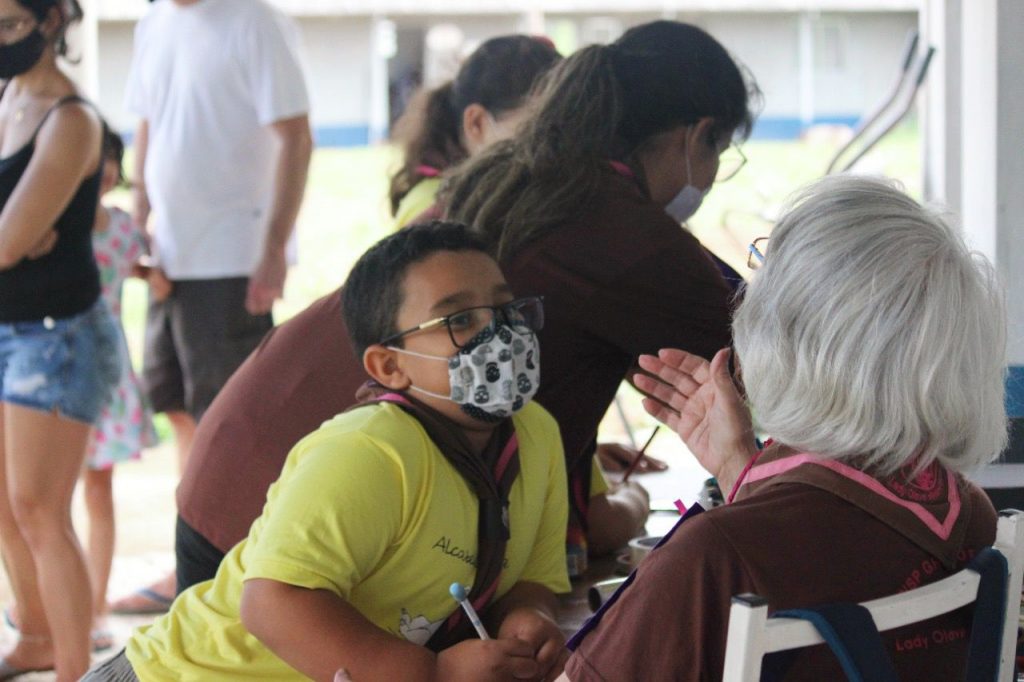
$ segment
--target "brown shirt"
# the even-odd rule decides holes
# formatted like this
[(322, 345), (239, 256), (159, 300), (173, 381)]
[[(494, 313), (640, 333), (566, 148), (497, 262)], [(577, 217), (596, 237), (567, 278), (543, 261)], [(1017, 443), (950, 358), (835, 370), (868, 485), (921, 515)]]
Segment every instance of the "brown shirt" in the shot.
[(351, 348), (342, 316), (340, 289), (320, 299), (292, 319), (271, 331), (221, 390), (199, 424), (186, 469), (176, 494), (180, 517), (224, 553), (247, 535), (251, 524), (261, 513), (269, 486), (279, 477), (287, 454), (298, 441), (332, 417), (356, 403), (355, 392), (369, 378)]
[[(841, 602), (860, 602), (896, 593), (938, 580), (962, 568), (975, 552), (995, 541), (996, 514), (982, 490), (934, 464), (911, 483), (898, 476), (888, 481), (852, 480), (859, 472), (841, 466), (834, 469), (797, 460), (793, 452), (777, 446), (766, 450), (751, 474), (734, 503), (697, 516), (678, 526), (670, 539), (639, 566), (635, 581), (582, 641), (565, 668), (572, 682), (595, 680), (721, 680), (731, 598), (747, 591), (767, 598), (771, 611)], [(950, 670), (960, 675), (965, 666), (970, 617), (969, 608), (882, 634), (900, 679), (929, 680), (950, 679)], [(831, 652), (823, 645), (802, 650), (785, 679), (792, 682), (846, 679)]]
[[(541, 294), (545, 296), (545, 327), (540, 335), (542, 376), (537, 400), (553, 414), (562, 431), (570, 477), (589, 487), (593, 447), (599, 423), (637, 355), (668, 347), (682, 348), (707, 357), (729, 343), (728, 287), (698, 241), (642, 195), (634, 181), (609, 171), (606, 184), (597, 199), (570, 222), (532, 244), (501, 268), (518, 296)], [(291, 447), (327, 419), (355, 404), (354, 393), (368, 377), (350, 347), (341, 313), (340, 290), (317, 301), (299, 315), (272, 331), (225, 385), (201, 421), (177, 497), (180, 517), (223, 552), (244, 538), (261, 511), (269, 485), (278, 477)]]
[(609, 170), (596, 199), (579, 211), (573, 219), (530, 244), (501, 267), (517, 296), (544, 295), (545, 326), (540, 335), (542, 377), (537, 400), (553, 414), (561, 429), (570, 478), (587, 482), (598, 425), (639, 355), (667, 347), (680, 348), (707, 358), (730, 343), (729, 287), (700, 243), (640, 191), (634, 180)]

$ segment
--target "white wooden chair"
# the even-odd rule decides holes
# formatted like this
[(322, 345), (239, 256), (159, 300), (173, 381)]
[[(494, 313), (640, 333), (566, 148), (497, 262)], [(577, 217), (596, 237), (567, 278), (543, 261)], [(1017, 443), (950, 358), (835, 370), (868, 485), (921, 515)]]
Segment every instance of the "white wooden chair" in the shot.
[[(730, 612), (723, 682), (760, 682), (763, 656), (770, 653), (821, 644), (825, 641), (809, 621), (791, 618), (769, 618), (767, 601), (755, 595), (734, 596)], [(962, 607), (975, 601), (980, 581), (979, 574), (967, 568), (942, 580), (896, 595), (861, 603), (867, 608), (879, 632), (926, 620)], [(1022, 589), (1022, 570), (1024, 566), (1024, 512), (1008, 510), (1000, 513), (994, 546), (1007, 560), (1006, 606), (997, 682), (1012, 682)]]

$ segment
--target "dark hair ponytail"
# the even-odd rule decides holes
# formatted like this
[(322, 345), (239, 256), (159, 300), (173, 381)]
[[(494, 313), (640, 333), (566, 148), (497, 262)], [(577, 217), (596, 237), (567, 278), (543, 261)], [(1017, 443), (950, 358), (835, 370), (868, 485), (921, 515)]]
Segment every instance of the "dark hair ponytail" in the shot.
[(402, 199), (424, 176), (423, 166), (441, 171), (456, 165), (468, 157), (462, 141), (462, 117), (464, 109), (474, 103), (481, 105), (494, 116), (521, 107), (539, 77), (561, 58), (549, 41), (523, 35), (494, 37), (480, 45), (464, 62), (454, 80), (431, 91), (418, 94), (396, 125), (395, 136), (404, 146), (404, 163), (393, 176), (389, 194), (392, 212), (396, 212)]
[(461, 111), (457, 113), (452, 105), (452, 82), (430, 91), (422, 91), (413, 98), (406, 111), (396, 124), (395, 139), (404, 140), (404, 162), (391, 179), (389, 195), (392, 213), (397, 213), (400, 202), (409, 191), (424, 177), (423, 167), (443, 169), (461, 162), (467, 156), (461, 142)]
[(745, 138), (752, 125), (751, 98), (756, 92), (724, 48), (702, 29), (678, 22), (658, 21), (633, 28), (611, 45), (588, 47), (569, 57), (546, 76), (537, 113), (524, 127), (516, 139), (497, 144), (463, 166), (447, 183), (444, 192), (450, 218), (472, 226), (486, 236), (502, 263), (529, 242), (567, 220), (595, 194), (611, 160), (631, 161), (642, 145), (656, 135), (709, 117), (713, 119), (712, 138), (732, 133)]
[[(622, 115), (622, 90), (613, 72), (608, 47), (590, 46), (579, 51), (554, 68), (544, 80), (540, 93), (541, 109), (524, 127), (518, 139), (498, 143), (467, 164), (452, 179), (445, 191), (450, 216), (462, 216), (458, 221), (471, 225), (486, 237), (500, 261), (546, 227), (546, 221), (564, 218), (571, 207), (577, 206), (597, 188), (606, 160), (617, 157), (622, 150), (617, 137), (618, 122)], [(543, 215), (545, 223), (534, 220)]]
[(51, 8), (56, 8), (61, 14), (62, 22), (53, 39), (54, 48), (57, 55), (67, 57), (68, 51), (68, 45), (66, 41), (66, 31), (72, 24), (81, 20), (83, 16), (83, 12), (78, 0), (17, 0), (18, 3), (33, 13), (37, 21), (41, 22), (45, 21)]

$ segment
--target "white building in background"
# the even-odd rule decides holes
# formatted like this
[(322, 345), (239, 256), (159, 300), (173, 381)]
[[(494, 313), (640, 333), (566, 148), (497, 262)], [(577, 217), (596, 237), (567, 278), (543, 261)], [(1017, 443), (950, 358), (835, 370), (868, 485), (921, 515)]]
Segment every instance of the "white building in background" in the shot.
[[(588, 43), (611, 41), (630, 26), (663, 17), (699, 24), (721, 41), (753, 74), (763, 92), (765, 105), (754, 135), (781, 138), (797, 136), (806, 126), (825, 122), (853, 123), (883, 97), (897, 73), (906, 34), (918, 27), (918, 0), (518, 0), (271, 0), (296, 19), (302, 31), (317, 142), (322, 145), (361, 145), (381, 138), (413, 82), (424, 77), (428, 83), (449, 76), (458, 56), (489, 37), (512, 32), (545, 33), (565, 55)], [(83, 27), (81, 76), (116, 129), (132, 131), (135, 120), (123, 107), (123, 94), (130, 64), (134, 26), (149, 4), (144, 0), (86, 0), (86, 11), (96, 19)]]

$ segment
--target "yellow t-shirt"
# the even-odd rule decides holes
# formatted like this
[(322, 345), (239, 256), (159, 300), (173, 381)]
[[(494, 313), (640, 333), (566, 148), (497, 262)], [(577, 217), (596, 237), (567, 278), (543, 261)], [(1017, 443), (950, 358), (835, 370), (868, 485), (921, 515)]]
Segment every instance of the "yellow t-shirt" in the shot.
[[(457, 606), (447, 591), (452, 581), (472, 585), (477, 544), (478, 498), (429, 438), (418, 421), (394, 405), (385, 403), (340, 414), (298, 443), (289, 454), (280, 478), (270, 488), (262, 515), (254, 523), (247, 538), (228, 552), (214, 579), (198, 584), (178, 597), (167, 615), (136, 631), (126, 649), (139, 680), (305, 680), (247, 631), (240, 621), (239, 607), (244, 580), (263, 577), (302, 587), (329, 590), (351, 604), (379, 628), (422, 645)], [(554, 419), (539, 405), (531, 402), (513, 418), (519, 442), (521, 471), (510, 492), (510, 539), (496, 597), (501, 597), (519, 580), (539, 583), (558, 593), (569, 591), (564, 541), (567, 521), (566, 477), (560, 436)]]
[(442, 182), (440, 177), (421, 179), (401, 200), (395, 215), (394, 229), (396, 231), (407, 225), (434, 204)]

